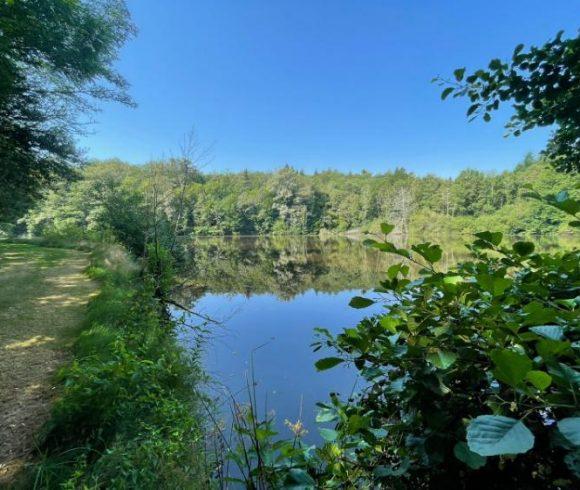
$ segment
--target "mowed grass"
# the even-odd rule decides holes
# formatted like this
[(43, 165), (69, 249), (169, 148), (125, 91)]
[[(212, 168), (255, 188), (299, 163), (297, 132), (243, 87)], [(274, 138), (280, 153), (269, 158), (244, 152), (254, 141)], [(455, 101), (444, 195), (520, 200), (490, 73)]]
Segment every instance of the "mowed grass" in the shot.
[(57, 369), (69, 359), (68, 347), (72, 339), (71, 335), (83, 322), (87, 302), (96, 291), (96, 284), (83, 273), (89, 263), (88, 254), (74, 250), (42, 247), (38, 245), (21, 243), (0, 243), (0, 485), (9, 480), (26, 459), (34, 447), (35, 434), (49, 417), (51, 402), (56, 392), (53, 383), (53, 376)]

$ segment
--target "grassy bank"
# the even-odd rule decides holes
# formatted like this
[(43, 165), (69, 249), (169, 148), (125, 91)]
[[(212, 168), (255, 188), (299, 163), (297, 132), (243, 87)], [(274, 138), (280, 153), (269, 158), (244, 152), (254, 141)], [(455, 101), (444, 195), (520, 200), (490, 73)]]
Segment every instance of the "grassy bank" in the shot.
[(89, 303), (85, 325), (74, 346), (74, 361), (59, 373), (62, 394), (54, 405), (52, 416), (43, 432), (39, 449), (39, 462), (33, 466), (22, 485), (26, 487), (49, 488), (205, 488), (205, 465), (203, 453), (203, 429), (199, 412), (199, 394), (196, 389), (202, 379), (195, 354), (184, 352), (175, 341), (173, 321), (167, 319), (154, 296), (152, 281), (142, 274), (125, 252), (117, 247), (108, 246), (92, 251), (92, 264), (87, 273), (101, 284), (101, 292)]

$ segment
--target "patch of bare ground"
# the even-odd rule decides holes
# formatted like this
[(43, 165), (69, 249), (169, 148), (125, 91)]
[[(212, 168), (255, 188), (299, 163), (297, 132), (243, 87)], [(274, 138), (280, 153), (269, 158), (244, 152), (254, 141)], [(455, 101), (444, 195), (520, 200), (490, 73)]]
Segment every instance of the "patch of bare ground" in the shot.
[(34, 448), (35, 437), (50, 415), (51, 400), (58, 394), (53, 382), (56, 370), (69, 359), (68, 347), (72, 338), (70, 334), (82, 323), (87, 302), (96, 293), (97, 285), (82, 273), (89, 263), (87, 254), (73, 250), (54, 249), (25, 244), (0, 244), (0, 486), (8, 486), (14, 477), (26, 462)]

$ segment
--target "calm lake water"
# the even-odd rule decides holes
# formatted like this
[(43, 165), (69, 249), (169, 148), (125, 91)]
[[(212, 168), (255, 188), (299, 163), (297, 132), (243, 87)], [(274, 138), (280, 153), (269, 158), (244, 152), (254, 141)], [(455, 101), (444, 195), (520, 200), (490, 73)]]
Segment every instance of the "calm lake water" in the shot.
[[(313, 362), (332, 353), (323, 351), (313, 353), (314, 327), (324, 327), (335, 333), (354, 325), (365, 316), (381, 310), (382, 306), (376, 305), (372, 309), (356, 310), (347, 305), (354, 295), (366, 294), (377, 297), (371, 291), (378, 283), (389, 266), (398, 261), (393, 257), (364, 247), (359, 240), (343, 238), (322, 239), (310, 237), (224, 237), (196, 239), (191, 248), (188, 265), (192, 282), (202, 287), (184, 290), (179, 300), (197, 312), (219, 321), (221, 325), (209, 325), (204, 346), (204, 368), (213, 379), (212, 394), (224, 402), (222, 414), (227, 420), (232, 393), (239, 402), (247, 401), (247, 385), (254, 378), (260, 415), (274, 410), (278, 429), (283, 437), (291, 435), (283, 421), (301, 419), (309, 432), (307, 440), (318, 441), (315, 419), (317, 401), (326, 401), (332, 391), (347, 397), (357, 389), (357, 377), (355, 371), (342, 366), (320, 373), (315, 370)], [(445, 251), (440, 267), (449, 267), (467, 256), (464, 237), (437, 241)], [(545, 239), (538, 244), (543, 249), (566, 246), (565, 240)], [(194, 342), (193, 334), (184, 331), (180, 336), (186, 345)], [(199, 318), (189, 317), (188, 322), (199, 323)]]

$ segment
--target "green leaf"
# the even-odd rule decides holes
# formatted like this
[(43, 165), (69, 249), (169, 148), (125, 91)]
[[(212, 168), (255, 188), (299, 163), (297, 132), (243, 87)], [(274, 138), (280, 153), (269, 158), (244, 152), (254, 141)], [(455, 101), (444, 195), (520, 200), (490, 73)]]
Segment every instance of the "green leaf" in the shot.
[(452, 352), (444, 351), (437, 349), (436, 351), (432, 352), (427, 355), (427, 359), (431, 364), (440, 369), (446, 369), (450, 367), (457, 359), (457, 355)]
[(465, 281), (464, 277), (459, 275), (454, 275), (452, 276), (448, 276), (444, 277), (443, 282), (446, 284), (456, 285)]
[(564, 457), (564, 461), (570, 470), (576, 477), (576, 478), (580, 478), (580, 450), (576, 450), (569, 453)]
[(355, 413), (348, 417), (347, 426), (349, 434), (353, 434), (357, 433), (361, 429), (367, 427), (369, 424), (369, 420), (365, 417)]
[(476, 277), (478, 284), (485, 290), (489, 292), (494, 296), (499, 296), (505, 292), (513, 283), (511, 279), (503, 277), (495, 276), (488, 274), (478, 274)]
[(537, 343), (536, 348), (537, 351), (540, 356), (545, 359), (548, 359), (558, 355), (568, 350), (572, 345), (567, 341), (557, 341), (549, 339), (542, 339)]
[(548, 374), (542, 371), (536, 370), (530, 370), (526, 375), (526, 380), (530, 382), (534, 386), (541, 391), (543, 391), (550, 385), (552, 381), (552, 377)]
[(443, 91), (441, 95), (441, 99), (444, 100), (452, 93), (454, 89), (451, 87), (449, 87), (444, 90)]
[(578, 298), (571, 299), (573, 298), (555, 300), (557, 303), (564, 306), (566, 308), (570, 310), (574, 310), (576, 307), (580, 305), (580, 296), (576, 297)]
[(324, 428), (320, 428), (319, 431), (323, 439), (329, 442), (332, 442), (336, 440), (338, 436), (338, 432), (336, 430)]
[(525, 453), (533, 447), (534, 441), (534, 437), (530, 430), (519, 420), (502, 416), (492, 415), (482, 415), (471, 421), (467, 429), (467, 440), (469, 449), (474, 452), (482, 456), (490, 456)]
[(315, 366), (318, 371), (322, 371), (327, 370), (336, 366), (339, 364), (344, 362), (344, 360), (340, 358), (334, 357), (327, 357), (329, 358), (325, 358), (318, 360), (315, 364)]
[(470, 450), (468, 446), (465, 442), (458, 442), (454, 447), (454, 454), (456, 458), (464, 463), (468, 466), (473, 469), (478, 469), (484, 466), (487, 461), (486, 457), (480, 455)]
[[(522, 195), (524, 197), (531, 198), (537, 200), (543, 200), (542, 196), (537, 192), (532, 190), (528, 192), (523, 192)], [(528, 187), (531, 188), (531, 187), (532, 186)], [(525, 187), (527, 186), (522, 186)]]
[(391, 252), (393, 248), (392, 244), (368, 239), (362, 242), (366, 246), (377, 249), (384, 252)]
[(412, 250), (416, 252), (422, 256), (427, 261), (432, 264), (439, 261), (442, 256), (442, 250), (439, 245), (433, 245), (429, 242), (427, 242), (411, 246)]
[(513, 57), (517, 57), (522, 50), (523, 50), (524, 46), (524, 44), (518, 44), (514, 50)]
[(328, 408), (321, 408), (317, 414), (316, 417), (316, 422), (318, 423), (322, 423), (331, 422), (337, 420), (338, 416), (335, 410)]
[(494, 376), (499, 380), (513, 387), (518, 386), (525, 379), (527, 374), (532, 368), (532, 361), (525, 355), (506, 349), (501, 350), (494, 350), (491, 354), (491, 358), (496, 367), (493, 371)]
[(256, 439), (259, 441), (264, 441), (273, 436), (277, 434), (277, 432), (273, 431), (270, 429), (266, 427), (267, 428), (256, 428), (255, 431)]
[(406, 258), (410, 258), (410, 254), (409, 251), (403, 248), (398, 248), (400, 249), (396, 249), (392, 252), (398, 255), (402, 256)]
[(540, 326), (532, 326), (529, 330), (540, 336), (553, 340), (562, 340), (564, 336), (562, 327), (557, 325), (542, 325)]
[(374, 476), (378, 478), (393, 477), (398, 477), (404, 475), (410, 467), (410, 461), (406, 458), (398, 467), (385, 465), (381, 465), (374, 468), (373, 471)]
[(396, 278), (399, 273), (403, 275), (405, 277), (407, 276), (409, 272), (409, 268), (408, 266), (401, 263), (398, 263), (393, 265), (389, 267), (387, 271), (387, 275), (391, 280), (395, 278)]
[(393, 243), (385, 242), (378, 245), (372, 245), (373, 247), (385, 252), (390, 253), (396, 254), (402, 256), (406, 258), (410, 258), (410, 254), (409, 251), (403, 248), (397, 248)]
[(580, 201), (570, 198), (568, 193), (565, 191), (561, 191), (554, 197), (550, 199), (550, 197), (547, 198), (548, 202), (559, 209), (573, 216), (577, 214), (580, 210)]
[(381, 232), (386, 235), (390, 234), (394, 229), (395, 227), (396, 226), (391, 224), (385, 223), (381, 223), (380, 226)]
[(580, 372), (577, 371), (563, 363), (559, 363), (553, 366), (549, 366), (548, 370), (552, 376), (555, 383), (569, 391), (576, 393), (580, 384)]
[(390, 332), (394, 334), (397, 332), (397, 331), (396, 327), (400, 324), (400, 320), (387, 315), (384, 316), (379, 320), (381, 326)]
[(517, 254), (521, 256), (525, 256), (529, 255), (534, 251), (535, 247), (533, 243), (525, 241), (520, 241), (522, 242), (517, 242), (513, 244), (513, 249)]
[(525, 306), (522, 310), (525, 315), (524, 325), (542, 325), (550, 323), (554, 321), (557, 316), (556, 312), (553, 308), (549, 308), (545, 307), (537, 301), (533, 301)]
[(350, 306), (354, 308), (360, 309), (368, 307), (374, 304), (376, 302), (370, 299), (358, 296), (354, 296), (349, 303), (349, 307)]
[(575, 216), (580, 210), (580, 205), (578, 201), (571, 199), (564, 200), (566, 201), (552, 203), (555, 207), (565, 212), (570, 215)]
[(479, 102), (474, 104), (472, 104), (467, 111), (467, 116), (469, 116), (473, 114), (480, 106)]
[(503, 234), (500, 232), (495, 232), (483, 231), (485, 232), (480, 232), (473, 234), (478, 238), (495, 246), (499, 246), (503, 238)]
[(558, 422), (557, 426), (559, 431), (570, 443), (577, 447), (580, 447), (580, 417), (569, 417), (571, 418), (566, 418)]
[(286, 484), (283, 486), (286, 488), (295, 488), (306, 489), (315, 488), (316, 482), (305, 470), (297, 468), (291, 468), (288, 472), (288, 476)]
[(363, 245), (369, 247), (374, 247), (378, 244), (380, 243), (375, 240), (366, 238), (368, 239), (364, 239), (362, 242)]
[(457, 69), (453, 72), (456, 80), (459, 82), (462, 80), (465, 72), (465, 68), (461, 68)]

